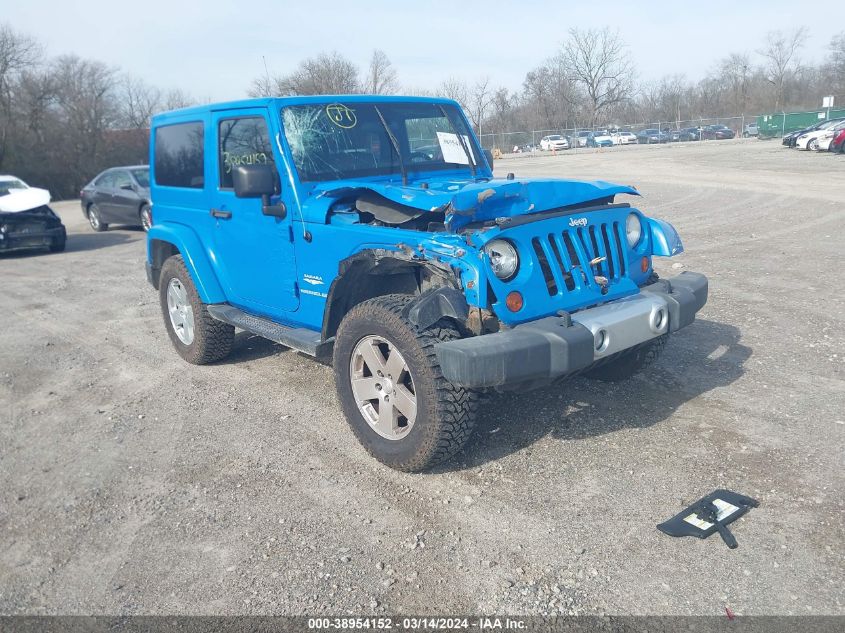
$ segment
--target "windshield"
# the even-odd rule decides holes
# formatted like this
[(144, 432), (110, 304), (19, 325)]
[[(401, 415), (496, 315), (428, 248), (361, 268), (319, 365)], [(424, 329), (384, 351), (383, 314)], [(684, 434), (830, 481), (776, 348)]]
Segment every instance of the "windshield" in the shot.
[(10, 179), (6, 180), (0, 180), (0, 196), (4, 196), (8, 194), (13, 190), (27, 189), (29, 187), (24, 183), (17, 179)]
[(135, 169), (130, 171), (139, 185), (144, 188), (149, 188), (149, 169)]
[(560, 140), (562, 137), (559, 135), (552, 135), (548, 137), (546, 137), (550, 140)]
[[(289, 106), (282, 109), (282, 120), (286, 137), (300, 180), (304, 182), (312, 182), (401, 173), (403, 164), (407, 172), (431, 171), (460, 168), (481, 162), (479, 150), (472, 139), (463, 117), (455, 107), (447, 104), (421, 103), (366, 103), (354, 102)], [(397, 155), (394, 139), (401, 155)], [(462, 148), (467, 147), (471, 157)]]

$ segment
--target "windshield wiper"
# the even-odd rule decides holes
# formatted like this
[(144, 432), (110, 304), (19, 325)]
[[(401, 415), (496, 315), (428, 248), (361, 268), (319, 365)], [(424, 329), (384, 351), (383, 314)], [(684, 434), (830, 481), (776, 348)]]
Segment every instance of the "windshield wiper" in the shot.
[(399, 165), (402, 177), (403, 186), (407, 186), (408, 182), (407, 175), (399, 144), (397, 140), (387, 124), (385, 119), (377, 106), (373, 106), (391, 142), (399, 160)]
[(468, 160), (468, 165), (474, 180), (476, 177), (476, 168), (473, 156), (470, 152), (469, 148), (466, 143), (463, 136), (454, 124), (442, 104), (437, 104), (441, 112), (453, 128), (460, 144)]

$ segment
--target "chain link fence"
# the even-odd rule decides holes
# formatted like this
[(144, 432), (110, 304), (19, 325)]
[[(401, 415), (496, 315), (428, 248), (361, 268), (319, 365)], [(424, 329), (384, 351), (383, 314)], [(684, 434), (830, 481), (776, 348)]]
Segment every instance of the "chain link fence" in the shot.
[[(603, 142), (601, 138), (606, 134), (614, 146), (642, 143), (660, 143), (704, 141), (731, 137), (723, 131), (726, 127), (733, 134), (733, 138), (756, 136), (756, 114), (743, 116), (690, 119), (686, 120), (645, 122), (619, 124), (611, 124), (594, 128), (586, 127), (489, 133), (481, 133), (478, 138), (484, 148), (503, 155), (544, 152), (548, 144), (544, 139), (550, 136), (560, 136), (568, 141), (569, 151), (599, 146)], [(720, 131), (714, 126), (723, 126)]]

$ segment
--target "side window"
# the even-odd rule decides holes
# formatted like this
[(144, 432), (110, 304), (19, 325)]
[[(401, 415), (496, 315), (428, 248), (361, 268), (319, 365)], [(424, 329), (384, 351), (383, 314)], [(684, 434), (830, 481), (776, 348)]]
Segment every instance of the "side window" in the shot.
[(114, 172), (109, 172), (100, 176), (95, 182), (95, 186), (102, 188), (114, 188)]
[(119, 171), (114, 173), (114, 179), (113, 188), (118, 189), (126, 185), (132, 185), (132, 182), (127, 172)]
[(218, 130), (219, 176), (219, 185), (221, 189), (230, 189), (234, 186), (232, 172), (238, 165), (269, 164), (274, 163), (267, 124), (265, 118), (258, 116), (251, 116), (224, 120), (220, 121)]
[(202, 122), (191, 122), (160, 127), (155, 129), (155, 154), (154, 159), (155, 181), (157, 185), (200, 189), (204, 187), (204, 127)]

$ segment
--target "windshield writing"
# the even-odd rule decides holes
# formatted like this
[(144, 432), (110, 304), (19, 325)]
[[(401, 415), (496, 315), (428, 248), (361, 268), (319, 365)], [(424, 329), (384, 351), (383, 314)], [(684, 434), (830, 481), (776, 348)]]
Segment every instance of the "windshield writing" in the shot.
[[(468, 167), (471, 163), (476, 166), (480, 160), (480, 152), (472, 139), (464, 119), (454, 106), (431, 103), (355, 103), (312, 104), (286, 107), (281, 111), (285, 134), (300, 180), (307, 182), (333, 180), (367, 176), (401, 174), (403, 166), (407, 173)], [(399, 155), (394, 146), (394, 138), (399, 149)]]

